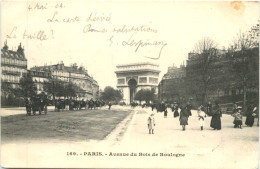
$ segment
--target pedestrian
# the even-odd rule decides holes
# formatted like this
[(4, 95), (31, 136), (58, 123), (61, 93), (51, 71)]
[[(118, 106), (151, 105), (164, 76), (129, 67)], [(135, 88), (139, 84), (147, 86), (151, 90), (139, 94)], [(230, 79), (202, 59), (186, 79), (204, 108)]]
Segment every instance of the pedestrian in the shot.
[(153, 102), (151, 105), (151, 107), (153, 112), (154, 107), (155, 107)]
[(200, 106), (199, 106), (198, 110), (198, 114), (200, 126), (201, 130), (203, 130), (204, 125), (204, 121), (206, 117), (206, 112), (205, 114), (204, 109), (202, 105)]
[(257, 119), (257, 126), (259, 126), (259, 112), (258, 107), (255, 106), (253, 110), (253, 117), (254, 115)]
[(177, 103), (175, 101), (173, 108), (174, 114), (174, 118), (179, 116), (179, 112), (178, 111), (179, 108)]
[(110, 110), (112, 105), (110, 101), (108, 105), (109, 106), (109, 110)]
[(242, 127), (242, 111), (241, 113), (242, 107), (238, 106), (236, 112), (233, 114), (232, 115), (234, 118), (233, 125), (234, 123), (234, 128), (238, 128), (242, 129), (241, 125)]
[(253, 104), (250, 104), (248, 108), (247, 107), (246, 117), (247, 115), (246, 119), (245, 124), (250, 127), (252, 127), (254, 123), (254, 120), (256, 115), (253, 111), (254, 107)]
[(149, 134), (154, 134), (154, 130), (155, 124), (154, 114), (152, 113), (148, 118), (147, 125), (148, 123)]
[(221, 118), (222, 114), (219, 104), (218, 106), (218, 102), (216, 100), (215, 105), (212, 110), (212, 117), (210, 125), (210, 127), (214, 129), (215, 130), (221, 130)]
[(32, 107), (30, 98), (26, 98), (25, 101), (26, 111), (26, 115), (31, 115), (31, 107)]
[(167, 110), (167, 107), (165, 103), (163, 102), (162, 101), (161, 108), (164, 113), (164, 118), (167, 118), (167, 112), (168, 114)]
[(189, 116), (192, 116), (191, 110), (192, 108), (192, 106), (190, 102), (188, 102), (187, 105), (187, 109)]
[(187, 107), (181, 106), (180, 109), (181, 107), (179, 122), (180, 120), (180, 124), (182, 127), (183, 131), (185, 131), (185, 126), (188, 125), (188, 120), (189, 114), (187, 110)]

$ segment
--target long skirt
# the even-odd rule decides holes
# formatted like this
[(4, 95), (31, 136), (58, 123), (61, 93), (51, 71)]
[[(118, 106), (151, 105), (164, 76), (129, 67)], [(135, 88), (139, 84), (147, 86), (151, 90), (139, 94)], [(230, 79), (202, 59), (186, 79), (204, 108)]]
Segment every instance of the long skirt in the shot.
[(221, 120), (219, 115), (215, 116), (217, 115), (213, 116), (212, 117), (210, 127), (216, 129), (220, 130), (221, 128)]
[(254, 117), (252, 116), (247, 116), (245, 123), (247, 126), (251, 126), (252, 127), (254, 123)]
[(167, 110), (164, 111), (164, 116), (167, 117)]
[(176, 109), (174, 112), (174, 117), (178, 117), (179, 115), (178, 111)]
[(237, 125), (235, 126), (242, 125), (242, 120), (234, 120), (233, 124)]
[(180, 119), (180, 125), (188, 125), (188, 117), (184, 116), (183, 115)]

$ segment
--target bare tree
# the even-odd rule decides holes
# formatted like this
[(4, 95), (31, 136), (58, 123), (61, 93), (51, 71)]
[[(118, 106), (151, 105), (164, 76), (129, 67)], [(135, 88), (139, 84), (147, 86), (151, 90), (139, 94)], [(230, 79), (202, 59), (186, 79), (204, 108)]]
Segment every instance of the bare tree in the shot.
[(258, 25), (252, 27), (250, 31), (246, 32), (241, 32), (241, 29), (234, 38), (232, 42), (231, 47), (232, 48), (235, 50), (246, 50), (250, 48), (257, 47), (259, 46), (259, 24), (256, 24)]
[(204, 37), (204, 38), (200, 40), (195, 44), (194, 51), (195, 52), (199, 54), (200, 54), (210, 51), (212, 49), (218, 48), (217, 47), (217, 45), (215, 41), (208, 37)]
[[(256, 54), (252, 51), (257, 51), (252, 48), (257, 48), (259, 45), (259, 24), (256, 24), (258, 25), (252, 27), (250, 31), (241, 33), (243, 32), (240, 31), (234, 39), (232, 43), (230, 48), (231, 58), (231, 67), (230, 67), (236, 79), (235, 80), (237, 85), (241, 85), (243, 89), (243, 105), (244, 109), (246, 108), (247, 92), (248, 88), (248, 84), (250, 84), (253, 79), (258, 78), (253, 76), (252, 75), (254, 71), (258, 71), (258, 66), (255, 60), (254, 61), (254, 57), (259, 58), (256, 56), (259, 56), (259, 50)], [(255, 70), (254, 67), (255, 67), (257, 68)], [(254, 70), (252, 70), (253, 67)]]
[(201, 81), (202, 85), (202, 87), (200, 84), (202, 90), (201, 92), (203, 97), (203, 101), (206, 102), (207, 99), (208, 87), (211, 77), (212, 76), (210, 67), (213, 60), (216, 55), (217, 50), (217, 46), (216, 42), (212, 39), (208, 37), (206, 37), (202, 39), (195, 44), (194, 52), (197, 54), (199, 62), (196, 66), (195, 68), (198, 74), (199, 75), (195, 77), (196, 79), (196, 81)]

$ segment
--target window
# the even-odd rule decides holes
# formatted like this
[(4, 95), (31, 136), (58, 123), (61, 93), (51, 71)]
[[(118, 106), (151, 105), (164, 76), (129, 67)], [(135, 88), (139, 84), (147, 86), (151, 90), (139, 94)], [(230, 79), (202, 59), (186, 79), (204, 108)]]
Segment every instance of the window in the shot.
[(147, 83), (147, 77), (140, 77), (139, 79), (139, 83)]

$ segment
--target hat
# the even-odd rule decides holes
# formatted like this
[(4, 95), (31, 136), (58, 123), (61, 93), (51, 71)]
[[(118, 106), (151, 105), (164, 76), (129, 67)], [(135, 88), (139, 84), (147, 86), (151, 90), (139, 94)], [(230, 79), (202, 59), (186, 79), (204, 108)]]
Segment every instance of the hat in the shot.
[(237, 110), (241, 109), (240, 110), (243, 108), (240, 106), (239, 107), (238, 105)]

